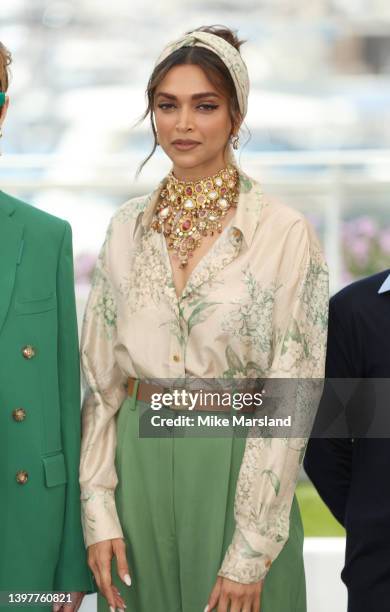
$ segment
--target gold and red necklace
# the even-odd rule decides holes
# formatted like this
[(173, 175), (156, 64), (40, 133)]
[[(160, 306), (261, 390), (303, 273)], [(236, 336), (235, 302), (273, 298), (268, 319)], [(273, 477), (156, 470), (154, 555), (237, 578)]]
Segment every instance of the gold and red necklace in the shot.
[(168, 174), (166, 184), (160, 194), (160, 200), (155, 211), (151, 226), (155, 231), (162, 232), (167, 239), (168, 249), (175, 251), (180, 261), (180, 267), (184, 268), (187, 264), (194, 251), (200, 245), (202, 236), (213, 235), (215, 231), (222, 232), (221, 219), (226, 215), (230, 208), (237, 206), (239, 194), (239, 178), (237, 169), (230, 165), (213, 175), (196, 181), (180, 181), (174, 176), (172, 171)]

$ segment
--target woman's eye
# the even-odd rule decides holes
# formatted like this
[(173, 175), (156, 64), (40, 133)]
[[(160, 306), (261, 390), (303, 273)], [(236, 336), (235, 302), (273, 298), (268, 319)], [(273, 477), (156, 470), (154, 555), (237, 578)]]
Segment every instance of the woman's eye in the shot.
[[(216, 105), (204, 103), (205, 104), (201, 104), (196, 108), (202, 108), (208, 111), (218, 108), (218, 106)], [(163, 109), (161, 110), (166, 110), (171, 108), (175, 106), (174, 105), (170, 103), (162, 103), (158, 105), (158, 108)]]
[(198, 106), (198, 108), (204, 107), (205, 108), (208, 110), (213, 110), (217, 108), (217, 105), (214, 105), (205, 103)]

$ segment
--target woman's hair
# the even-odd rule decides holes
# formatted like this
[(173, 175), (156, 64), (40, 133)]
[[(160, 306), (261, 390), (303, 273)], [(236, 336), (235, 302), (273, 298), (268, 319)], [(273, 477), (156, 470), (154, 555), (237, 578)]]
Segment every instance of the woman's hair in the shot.
[[(180, 48), (173, 52), (154, 68), (149, 80), (146, 91), (148, 105), (145, 112), (137, 123), (141, 122), (150, 114), (151, 125), (154, 138), (154, 145), (150, 154), (140, 165), (136, 173), (137, 177), (144, 166), (154, 153), (157, 147), (157, 134), (153, 119), (154, 111), (154, 98), (156, 89), (171, 68), (178, 65), (197, 65), (203, 70), (209, 80), (220, 93), (225, 96), (229, 104), (229, 111), (233, 126), (241, 124), (241, 116), (235, 86), (229, 70), (217, 54), (206, 48), (194, 46)], [(238, 50), (245, 40), (239, 40), (235, 32), (224, 26), (213, 25), (205, 26), (184, 33), (189, 34), (193, 31), (199, 31), (211, 33), (224, 39)]]
[(8, 89), (10, 72), (9, 71), (9, 66), (12, 60), (11, 54), (4, 45), (0, 41), (0, 91), (5, 93)]

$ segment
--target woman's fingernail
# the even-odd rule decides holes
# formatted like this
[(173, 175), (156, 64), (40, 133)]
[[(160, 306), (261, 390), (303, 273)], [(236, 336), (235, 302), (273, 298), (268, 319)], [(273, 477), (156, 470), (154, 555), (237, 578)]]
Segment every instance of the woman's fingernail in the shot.
[(209, 610), (209, 605), (206, 605), (205, 610), (204, 608), (204, 612), (208, 612)]
[(112, 606), (110, 606), (110, 612), (115, 612), (115, 608)]
[(61, 604), (55, 603), (53, 605), (53, 612), (58, 612), (61, 606), (59, 605)]
[(131, 578), (129, 574), (126, 574), (124, 577), (124, 581), (128, 587), (129, 586), (131, 585)]

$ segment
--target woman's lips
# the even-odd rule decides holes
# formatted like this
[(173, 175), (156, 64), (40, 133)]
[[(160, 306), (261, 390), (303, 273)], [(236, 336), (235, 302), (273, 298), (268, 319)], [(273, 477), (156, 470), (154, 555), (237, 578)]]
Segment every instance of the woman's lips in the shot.
[(184, 151), (192, 149), (199, 145), (201, 143), (173, 143), (173, 146), (179, 150)]

